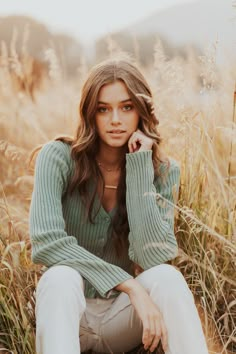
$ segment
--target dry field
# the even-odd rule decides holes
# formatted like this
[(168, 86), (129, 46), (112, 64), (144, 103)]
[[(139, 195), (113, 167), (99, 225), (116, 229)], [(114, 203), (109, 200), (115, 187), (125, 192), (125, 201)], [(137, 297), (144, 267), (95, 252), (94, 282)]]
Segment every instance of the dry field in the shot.
[[(236, 353), (236, 222), (236, 106), (235, 89), (236, 67), (229, 63), (217, 66), (215, 62), (216, 49), (213, 44), (202, 57), (196, 57), (189, 51), (186, 58), (166, 58), (161, 43), (157, 42), (154, 52), (153, 66), (143, 69), (152, 87), (155, 99), (154, 103), (160, 122), (160, 131), (163, 137), (162, 145), (167, 154), (179, 161), (181, 165), (181, 184), (179, 200), (176, 210), (176, 234), (179, 245), (179, 255), (172, 263), (181, 270), (195, 296), (208, 344), (210, 353)], [(0, 254), (0, 353), (29, 354), (35, 353), (34, 345), (35, 341), (34, 291), (40, 276), (40, 266), (33, 265), (30, 258), (31, 248), (28, 230), (28, 215), (33, 183), (33, 163), (28, 167), (28, 159), (30, 151), (39, 144), (45, 143), (60, 134), (74, 135), (78, 120), (77, 108), (82, 80), (87, 71), (87, 64), (80, 65), (72, 80), (66, 77), (53, 50), (49, 49), (46, 53), (48, 68), (34, 61), (23, 45), (21, 53), (16, 53), (13, 42), (10, 52), (2, 42), (0, 54)], [(114, 46), (111, 55), (117, 54)], [(142, 353), (142, 349), (135, 351)]]

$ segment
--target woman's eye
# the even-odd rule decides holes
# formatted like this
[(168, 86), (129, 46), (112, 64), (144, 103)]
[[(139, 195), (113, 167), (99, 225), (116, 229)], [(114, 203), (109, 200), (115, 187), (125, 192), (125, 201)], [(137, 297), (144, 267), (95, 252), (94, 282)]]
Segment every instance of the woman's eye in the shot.
[(98, 107), (97, 111), (100, 113), (104, 113), (107, 112), (107, 107)]
[(125, 105), (123, 108), (124, 111), (128, 111), (132, 110), (133, 106), (131, 105)]

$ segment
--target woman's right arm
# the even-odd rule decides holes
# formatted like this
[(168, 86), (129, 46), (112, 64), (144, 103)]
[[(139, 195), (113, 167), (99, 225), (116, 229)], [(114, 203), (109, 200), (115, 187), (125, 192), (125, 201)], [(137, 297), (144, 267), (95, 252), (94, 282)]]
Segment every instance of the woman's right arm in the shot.
[(51, 141), (43, 146), (37, 157), (35, 166), (34, 187), (31, 202), (29, 216), (29, 229), (32, 247), (32, 261), (38, 264), (42, 264), (48, 267), (60, 264), (71, 266), (92, 284), (103, 297), (109, 297), (109, 292), (117, 285), (133, 277), (119, 267), (104, 261), (79, 245), (75, 236), (69, 235), (65, 232), (65, 222), (63, 216), (61, 198), (66, 188), (67, 182), (71, 168), (71, 162), (69, 148), (65, 143), (58, 141)]
[(163, 318), (161, 313), (156, 304), (152, 300), (147, 292), (139, 282), (135, 279), (129, 279), (115, 287), (116, 290), (127, 293), (129, 296), (130, 300), (143, 324), (143, 331), (142, 342), (146, 351), (149, 347), (149, 349), (152, 353), (156, 348), (161, 338), (163, 348), (166, 353), (167, 349), (167, 332)]

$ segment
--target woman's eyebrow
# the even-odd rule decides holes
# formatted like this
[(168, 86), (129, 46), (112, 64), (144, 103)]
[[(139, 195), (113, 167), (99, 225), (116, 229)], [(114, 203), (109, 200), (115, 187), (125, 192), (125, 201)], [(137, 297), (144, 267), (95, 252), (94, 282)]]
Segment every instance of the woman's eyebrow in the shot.
[[(129, 98), (121, 101), (119, 102), (121, 103), (132, 102), (130, 101), (133, 101)], [(105, 102), (101, 101), (98, 101), (98, 105), (99, 104), (109, 105), (110, 103)]]

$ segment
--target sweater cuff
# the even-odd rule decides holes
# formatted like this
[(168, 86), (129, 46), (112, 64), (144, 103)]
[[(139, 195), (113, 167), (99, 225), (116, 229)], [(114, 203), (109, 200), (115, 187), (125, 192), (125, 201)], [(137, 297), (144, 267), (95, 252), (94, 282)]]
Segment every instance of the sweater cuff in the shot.
[(148, 159), (152, 162), (152, 150), (146, 150), (142, 151), (138, 151), (133, 153), (126, 153), (126, 163), (130, 164), (133, 167), (137, 166), (137, 164), (140, 164), (145, 165)]

